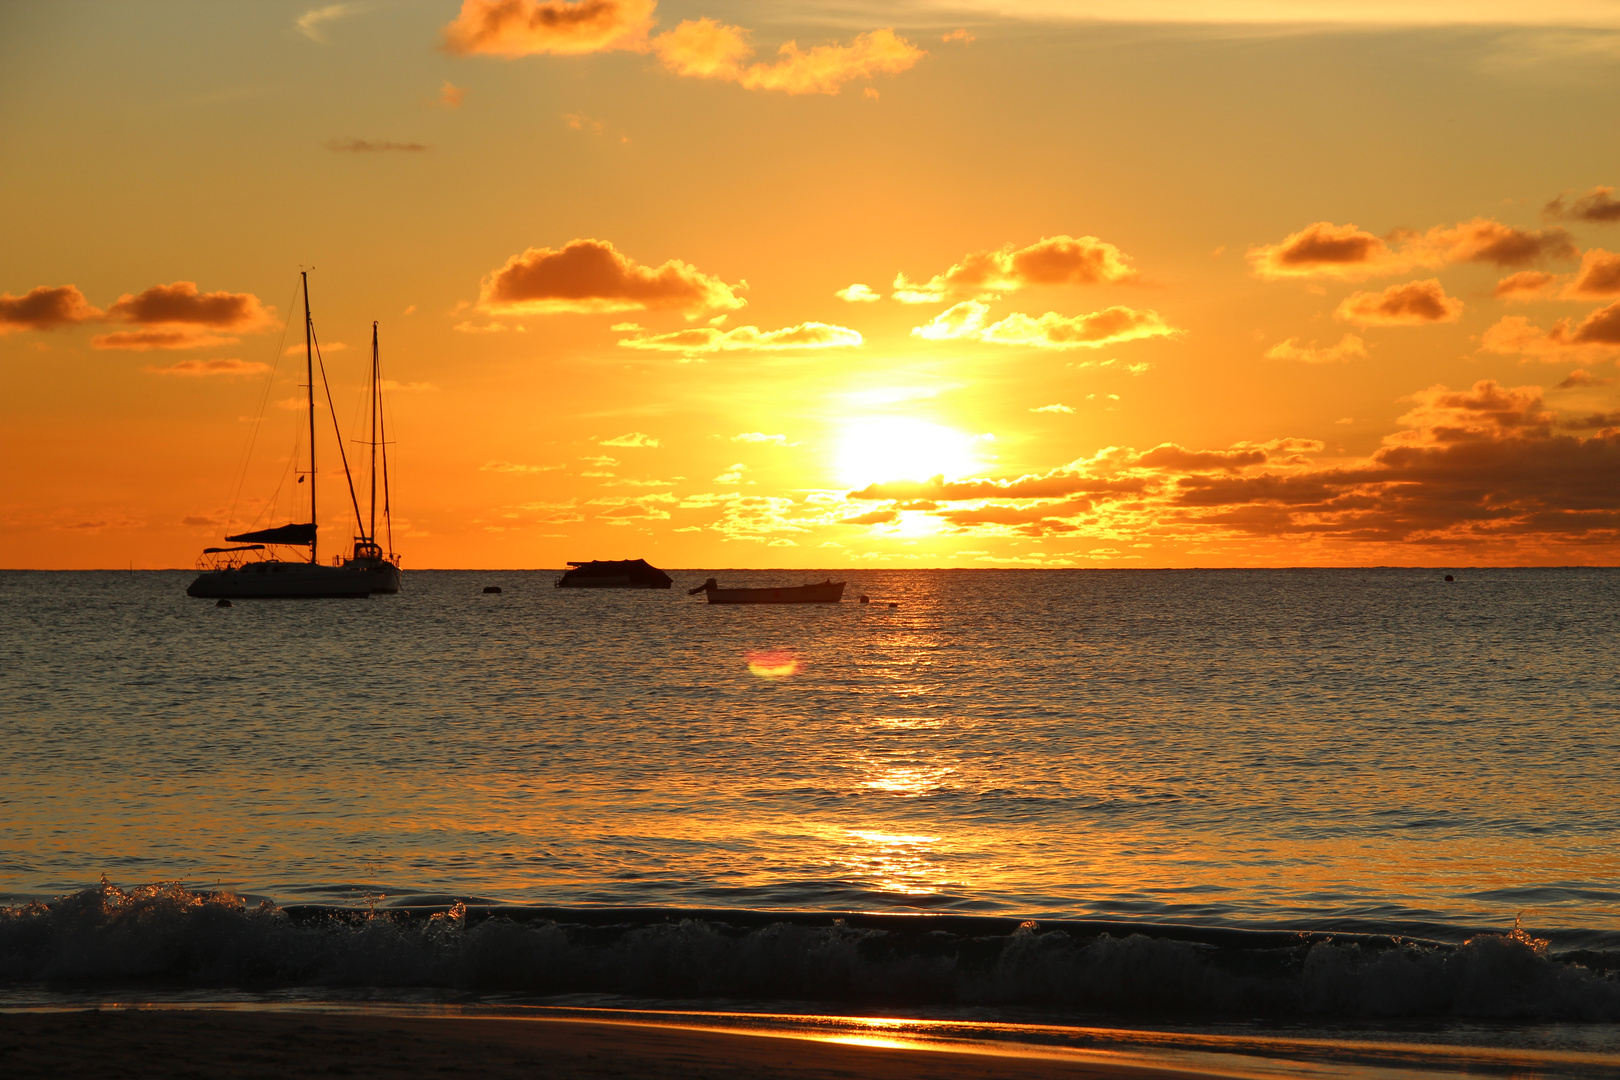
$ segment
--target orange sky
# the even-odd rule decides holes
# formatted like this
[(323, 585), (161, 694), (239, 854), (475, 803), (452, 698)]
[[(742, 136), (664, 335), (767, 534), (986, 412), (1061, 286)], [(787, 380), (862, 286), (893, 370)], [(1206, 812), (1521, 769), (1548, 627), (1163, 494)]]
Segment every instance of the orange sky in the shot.
[[(1613, 94), (1620, 68), (1620, 5), (1608, 0), (1523, 4), (1043, 0), (757, 4), (664, 0), (381, 0), (347, 3), (19, 3), (0, 8), (0, 334), (0, 567), (185, 567), (226, 532), (293, 518), (302, 357), (297, 272), (305, 265), (344, 437), (356, 438), (371, 320), (378, 320), (395, 426), (396, 547), (412, 567), (557, 567), (569, 559), (643, 557), (663, 567), (1440, 565), (1614, 563), (1620, 554), (1620, 219)], [(351, 527), (323, 413), (323, 552), (336, 553)]]

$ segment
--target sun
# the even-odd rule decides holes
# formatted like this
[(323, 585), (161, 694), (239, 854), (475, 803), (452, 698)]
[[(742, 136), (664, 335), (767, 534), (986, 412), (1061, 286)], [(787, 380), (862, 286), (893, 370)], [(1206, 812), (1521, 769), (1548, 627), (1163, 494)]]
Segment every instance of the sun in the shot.
[(836, 465), (841, 483), (854, 486), (902, 480), (923, 481), (938, 475), (954, 478), (969, 475), (983, 468), (972, 436), (945, 426), (910, 418), (874, 417), (854, 420), (846, 424), (839, 439)]

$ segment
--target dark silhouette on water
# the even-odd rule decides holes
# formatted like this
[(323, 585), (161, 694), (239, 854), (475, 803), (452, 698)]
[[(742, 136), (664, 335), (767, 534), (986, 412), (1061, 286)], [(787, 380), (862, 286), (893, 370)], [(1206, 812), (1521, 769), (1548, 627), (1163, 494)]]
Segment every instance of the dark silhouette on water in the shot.
[(669, 589), (674, 583), (667, 574), (640, 559), (613, 561), (569, 561), (571, 569), (555, 582), (556, 588), (620, 588)]
[[(351, 555), (325, 567), (319, 563), (316, 483), (315, 369), (317, 350), (305, 270), (301, 273), (306, 337), (306, 375), (309, 452), (309, 472), (298, 477), (301, 484), (308, 477), (310, 520), (229, 535), (225, 539), (244, 546), (204, 549), (201, 572), (186, 590), (189, 596), (207, 598), (322, 598), (367, 597), (375, 593), (398, 593), (401, 582), (398, 557), (377, 542), (378, 467), (381, 463), (383, 523), (392, 547), (385, 422), (383, 413), (377, 326), (374, 321), (370, 378), (370, 509), (369, 524), (362, 516), (328, 387), (328, 401), (358, 532)], [(308, 560), (245, 555), (264, 551), (267, 545), (309, 547)]]
[(688, 591), (688, 596), (706, 592), (709, 604), (781, 604), (804, 603), (840, 603), (846, 583), (828, 581), (798, 586), (771, 588), (721, 588), (715, 578), (709, 578), (701, 585)]

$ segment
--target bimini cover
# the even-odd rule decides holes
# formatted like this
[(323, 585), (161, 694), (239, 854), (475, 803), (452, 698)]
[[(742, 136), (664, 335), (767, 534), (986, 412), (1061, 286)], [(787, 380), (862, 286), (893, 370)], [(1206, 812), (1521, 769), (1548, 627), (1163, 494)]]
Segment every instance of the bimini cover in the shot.
[(297, 545), (311, 545), (315, 542), (317, 526), (314, 522), (313, 523), (289, 524), (274, 528), (227, 536), (225, 540), (234, 542)]

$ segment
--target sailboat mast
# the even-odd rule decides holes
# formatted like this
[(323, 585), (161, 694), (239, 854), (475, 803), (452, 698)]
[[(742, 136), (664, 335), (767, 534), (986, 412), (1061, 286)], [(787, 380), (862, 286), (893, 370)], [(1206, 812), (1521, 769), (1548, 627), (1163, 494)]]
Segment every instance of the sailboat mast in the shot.
[(378, 344), (378, 324), (374, 319), (373, 326), (372, 359), (371, 382), (372, 386), (371, 403), (370, 514), (368, 538), (374, 544), (376, 540), (378, 421), (380, 401), (380, 374)]
[(316, 509), (315, 405), (313, 389), (313, 333), (307, 285), (307, 271), (301, 271), (306, 327), (306, 376), (308, 396), (309, 454), (310, 461), (309, 474), (312, 531), (310, 564), (318, 563), (318, 520)]

